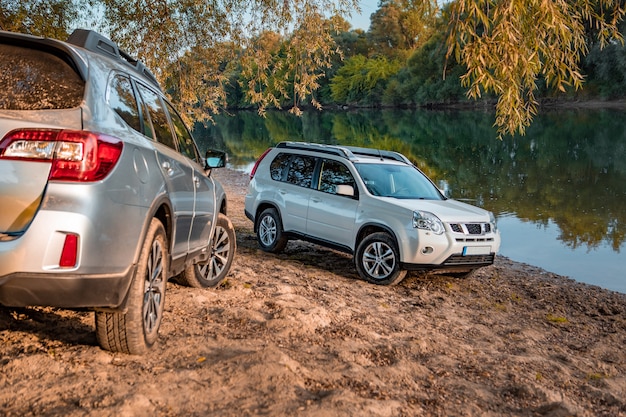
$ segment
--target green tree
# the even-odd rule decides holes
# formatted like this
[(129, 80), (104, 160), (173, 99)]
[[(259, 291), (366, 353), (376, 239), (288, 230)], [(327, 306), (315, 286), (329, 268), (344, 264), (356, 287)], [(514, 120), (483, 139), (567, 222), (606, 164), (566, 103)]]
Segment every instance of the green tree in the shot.
[(332, 78), (330, 86), (333, 100), (339, 103), (351, 103), (368, 105), (381, 103), (382, 98), (382, 94), (385, 89), (387, 81), (400, 70), (400, 64), (395, 60), (389, 60), (383, 56), (369, 59), (361, 55), (358, 55), (347, 60), (345, 64), (338, 70), (336, 75)]
[(427, 41), (432, 34), (435, 21), (439, 10), (436, 2), (429, 0), (381, 0), (379, 9), (371, 15), (369, 34), (376, 53), (381, 53), (389, 57), (403, 57)]

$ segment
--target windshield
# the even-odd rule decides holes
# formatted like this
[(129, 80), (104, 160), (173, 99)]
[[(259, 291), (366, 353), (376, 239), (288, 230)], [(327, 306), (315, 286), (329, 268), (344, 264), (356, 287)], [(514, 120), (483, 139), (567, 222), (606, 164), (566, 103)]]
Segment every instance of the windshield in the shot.
[(426, 176), (413, 166), (405, 165), (358, 163), (355, 166), (367, 188), (370, 193), (376, 196), (391, 197), (401, 199), (414, 199), (443, 200), (444, 198), (440, 192)]

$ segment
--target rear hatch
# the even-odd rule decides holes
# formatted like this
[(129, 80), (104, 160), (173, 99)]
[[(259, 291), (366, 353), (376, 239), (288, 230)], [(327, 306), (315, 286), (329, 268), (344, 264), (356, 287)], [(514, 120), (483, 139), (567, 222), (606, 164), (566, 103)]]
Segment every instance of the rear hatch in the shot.
[(0, 32), (0, 241), (24, 232), (34, 217), (43, 199), (51, 170), (63, 146), (56, 138), (60, 129), (82, 129), (81, 106), (85, 89), (86, 65), (75, 52), (63, 44), (55, 41), (10, 33)]

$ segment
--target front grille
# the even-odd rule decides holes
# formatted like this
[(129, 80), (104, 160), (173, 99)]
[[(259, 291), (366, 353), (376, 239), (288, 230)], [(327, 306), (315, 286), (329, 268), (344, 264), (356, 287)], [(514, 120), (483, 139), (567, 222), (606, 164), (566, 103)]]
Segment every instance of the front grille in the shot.
[(465, 265), (488, 265), (493, 264), (495, 258), (495, 254), (481, 255), (468, 255), (464, 256), (459, 254), (451, 256), (442, 264), (446, 266)]
[(456, 233), (461, 233), (467, 235), (482, 235), (491, 232), (491, 223), (450, 223), (449, 225), (452, 231)]
[(469, 224), (467, 224), (465, 225), (469, 234), (475, 235), (483, 233), (482, 232), (482, 228), (481, 224), (473, 223)]

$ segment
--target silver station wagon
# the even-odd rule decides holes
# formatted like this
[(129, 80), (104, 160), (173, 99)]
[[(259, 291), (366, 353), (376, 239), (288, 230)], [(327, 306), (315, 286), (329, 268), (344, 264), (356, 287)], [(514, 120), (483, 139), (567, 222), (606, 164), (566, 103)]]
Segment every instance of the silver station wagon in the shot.
[(400, 282), (409, 270), (431, 270), (463, 276), (480, 267), (492, 264), (500, 246), (500, 237), (493, 214), (483, 209), (445, 197), (432, 181), (400, 153), (374, 149), (295, 142), (282, 142), (268, 150), (258, 159), (251, 173), (251, 179), (245, 201), (245, 214), (253, 222), (259, 245), (265, 251), (278, 252), (284, 249), (289, 239), (301, 239), (352, 254), (356, 269), (362, 279), (375, 284), (391, 285)]
[(236, 248), (234, 228), (226, 215), (227, 203), (224, 189), (210, 174), (211, 169), (225, 166), (226, 155), (219, 151), (207, 151), (206, 158), (202, 157), (190, 133), (174, 108), (166, 99), (154, 77), (144, 65), (119, 49), (117, 45), (96, 32), (77, 29), (66, 42), (0, 31), (0, 304), (17, 307), (46, 306), (95, 310), (97, 339), (104, 349), (135, 354), (144, 353), (156, 341), (164, 310), (166, 283), (173, 276), (181, 283), (196, 287), (215, 287), (228, 273)]

